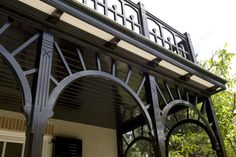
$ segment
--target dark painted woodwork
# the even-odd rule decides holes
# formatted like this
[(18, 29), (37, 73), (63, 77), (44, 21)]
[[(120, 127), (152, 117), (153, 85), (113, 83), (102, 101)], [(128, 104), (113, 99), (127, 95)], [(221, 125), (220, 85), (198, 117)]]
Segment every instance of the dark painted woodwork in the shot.
[(51, 107), (47, 105), (49, 94), (50, 75), (51, 73), (52, 56), (53, 48), (54, 36), (48, 32), (43, 32), (42, 39), (40, 54), (40, 57), (38, 71), (38, 75), (35, 94), (33, 97), (34, 97), (34, 103), (32, 106), (28, 121), (27, 122), (26, 140), (25, 149), (25, 157), (42, 157), (43, 138), (47, 124), (47, 119), (54, 115)]
[(150, 104), (152, 106), (152, 110), (151, 113), (153, 114), (152, 119), (153, 117), (153, 122), (155, 125), (155, 133), (156, 151), (155, 149), (156, 156), (162, 157), (166, 157), (165, 151), (166, 153), (165, 142), (164, 125), (162, 119), (161, 112), (158, 95), (156, 83), (155, 77), (151, 75), (147, 74), (146, 78), (147, 77), (145, 86), (146, 94), (147, 104)]
[(216, 151), (218, 156), (222, 156), (225, 157), (227, 156), (224, 145), (223, 140), (221, 136), (221, 132), (217, 120), (214, 109), (213, 108), (211, 98), (207, 97), (205, 101), (206, 101), (206, 111), (209, 123), (210, 123), (213, 130), (218, 141), (216, 144)]
[[(199, 125), (208, 133), (214, 149), (219, 157), (226, 157), (225, 151), (218, 124), (209, 98), (205, 98), (219, 91), (214, 88), (209, 92), (188, 83), (189, 77), (194, 74), (211, 82), (224, 89), (226, 81), (204, 70), (197, 66), (193, 49), (189, 35), (180, 33), (146, 11), (141, 3), (137, 5), (127, 0), (120, 0), (122, 9), (129, 6), (136, 12), (137, 16), (127, 16), (125, 11), (120, 15), (117, 6), (108, 7), (106, 0), (102, 3), (94, 0), (94, 8), (96, 11), (101, 4), (104, 9), (104, 15), (108, 15), (109, 11), (114, 13), (114, 21), (118, 21), (119, 16), (124, 20), (122, 25), (115, 24), (98, 14), (71, 1), (55, 0), (44, 0), (58, 8), (50, 17), (18, 2), (6, 1), (2, 0), (0, 4), (0, 10), (4, 14), (0, 16), (0, 55), (1, 59), (0, 80), (0, 95), (1, 105), (7, 103), (12, 105), (2, 107), (10, 110), (19, 111), (20, 93), (22, 97), (22, 107), (27, 119), (27, 125), (25, 157), (41, 157), (43, 137), (47, 120), (55, 114), (56, 118), (109, 128), (116, 128), (119, 153), (120, 156), (125, 156), (132, 145), (142, 139), (151, 142), (156, 156), (166, 157), (168, 151), (167, 147), (169, 138), (176, 127), (185, 123), (193, 123)], [(101, 29), (113, 34), (116, 38), (108, 42), (99, 39), (92, 35), (62, 23), (59, 19), (63, 12), (67, 12)], [(123, 49), (116, 47), (120, 40), (125, 40), (130, 43), (158, 57), (149, 63)], [(178, 78), (173, 74), (167, 73), (157, 65), (163, 59), (191, 72), (185, 76)], [(148, 19), (162, 26), (160, 30), (149, 28)], [(129, 143), (123, 138), (126, 132), (132, 133), (134, 139)], [(173, 38), (164, 38), (164, 29), (174, 34)], [(136, 128), (142, 128), (141, 137), (135, 137), (134, 132)], [(178, 115), (180, 111), (187, 113), (185, 119), (180, 119)], [(197, 119), (190, 118), (190, 111), (194, 111), (198, 115)], [(146, 37), (154, 36), (154, 42), (142, 37), (138, 33)], [(126, 143), (127, 149), (122, 151), (122, 144)], [(131, 31), (124, 28), (130, 23)], [(199, 103), (203, 103), (201, 109), (197, 108)], [(146, 129), (148, 135), (144, 135), (144, 125)], [(15, 76), (15, 80), (10, 77), (11, 73)], [(176, 41), (179, 36), (183, 41)], [(169, 122), (174, 123), (174, 126), (169, 126)], [(208, 122), (204, 117), (208, 116)], [(15, 102), (9, 99), (16, 99)], [(171, 121), (166, 117), (170, 117)], [(173, 53), (183, 56), (178, 56)]]

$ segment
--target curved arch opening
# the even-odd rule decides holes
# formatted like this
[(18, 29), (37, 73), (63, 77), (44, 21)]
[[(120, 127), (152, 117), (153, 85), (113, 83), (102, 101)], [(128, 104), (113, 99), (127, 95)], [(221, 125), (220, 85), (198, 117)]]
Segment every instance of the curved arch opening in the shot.
[[(169, 119), (170, 115), (174, 115), (175, 116), (174, 114), (178, 112), (181, 113), (179, 114), (183, 113), (178, 111), (184, 111), (184, 116), (185, 118), (189, 118), (190, 115), (188, 115), (190, 111), (192, 112), (191, 115), (198, 118), (199, 119), (206, 125), (207, 125), (207, 121), (206, 120), (203, 116), (201, 112), (193, 105), (189, 102), (184, 100), (173, 100), (175, 101), (171, 101), (163, 110), (163, 117), (162, 115), (163, 121), (166, 121), (166, 119)], [(194, 117), (193, 119), (195, 119)], [(178, 121), (177, 119), (176, 121)]]
[[(18, 112), (22, 112), (22, 107), (28, 116), (30, 113), (32, 102), (31, 85), (33, 81), (33, 75), (30, 76), (23, 72), (31, 70), (35, 68), (36, 57), (36, 53), (38, 49), (39, 36), (38, 29), (29, 26), (29, 25), (15, 19), (12, 22), (7, 15), (0, 15), (1, 20), (0, 25), (3, 26), (5, 22), (5, 24), (9, 23), (9, 27), (2, 32), (0, 42), (0, 52), (1, 64), (8, 66), (8, 71), (12, 74), (7, 74), (13, 76), (15, 81), (13, 81), (11, 85), (17, 84), (18, 87), (12, 87), (13, 91), (8, 96), (14, 95), (14, 94), (17, 89), (21, 96), (20, 111), (17, 107)], [(4, 71), (1, 75), (6, 75), (6, 70), (5, 71), (4, 67), (0, 69)], [(7, 82), (1, 82), (6, 85), (7, 85)], [(11, 100), (15, 101), (18, 99), (13, 99)], [(10, 82), (12, 79), (7, 80)], [(4, 78), (6, 77), (1, 77)]]
[(180, 100), (174, 100), (165, 107), (163, 111), (163, 119), (165, 122), (165, 131), (167, 135), (166, 139), (166, 143), (167, 153), (170, 157), (179, 155), (180, 156), (191, 156), (195, 155), (200, 156), (216, 156), (215, 150), (213, 150), (217, 148), (217, 140), (212, 129), (209, 125), (207, 120), (204, 118), (203, 114), (199, 111), (197, 107), (186, 101)]
[(217, 156), (215, 151), (213, 148), (213, 142), (206, 128), (197, 121), (182, 121), (184, 122), (180, 123), (174, 127), (173, 128), (167, 137), (166, 146), (168, 154), (169, 157), (180, 156), (206, 156), (215, 157)]
[[(69, 81), (67, 80), (62, 81), (59, 86), (54, 89), (50, 98), (54, 99), (54, 103), (51, 99), (51, 105), (56, 107), (54, 108), (55, 116), (52, 118), (67, 120), (62, 123), (59, 119), (57, 124), (64, 125), (63, 130), (62, 128), (58, 129), (59, 125), (57, 126), (56, 120), (50, 120), (54, 125), (55, 129), (54, 130), (56, 134), (68, 134), (68, 130), (70, 132), (70, 136), (74, 137), (78, 136), (83, 139), (86, 139), (86, 142), (90, 143), (90, 146), (99, 151), (105, 150), (100, 147), (106, 147), (113, 151), (113, 155), (117, 145), (114, 146), (114, 141), (116, 141), (116, 131), (122, 127), (124, 122), (141, 117), (144, 119), (142, 108), (140, 105), (143, 105), (141, 100), (135, 95), (129, 87), (117, 79), (117, 80), (105, 72), (93, 71), (83, 71), (76, 74), (81, 76), (75, 77)], [(70, 127), (74, 127), (73, 132), (66, 129)], [(69, 126), (71, 122), (75, 122), (73, 126)], [(149, 127), (146, 127), (148, 134), (150, 131)], [(101, 153), (109, 153), (109, 151)], [(97, 132), (95, 134), (91, 132)], [(105, 139), (100, 139), (102, 137)], [(62, 89), (63, 82), (64, 84)], [(103, 154), (106, 155), (110, 154)]]
[[(66, 120), (84, 123), (86, 124), (100, 126), (108, 128), (116, 128), (116, 124), (117, 122), (121, 123), (128, 120), (136, 117), (141, 114), (140, 108), (139, 108), (137, 103), (131, 95), (125, 90), (121, 87), (116, 84), (112, 81), (103, 78), (97, 77), (83, 77), (78, 79), (77, 79), (68, 85), (59, 96), (54, 109), (55, 113), (55, 117), (60, 118), (61, 116)], [(64, 117), (64, 111), (72, 113)]]
[(139, 137), (141, 138), (136, 138), (136, 139), (132, 141), (128, 147), (125, 154), (125, 157), (155, 157), (154, 153), (153, 146), (149, 138), (143, 137)]
[(145, 108), (145, 106), (141, 100), (136, 94), (128, 85), (118, 78), (115, 77), (105, 72), (89, 70), (90, 71), (86, 71), (78, 72), (66, 78), (59, 83), (59, 84), (52, 92), (49, 99), (48, 105), (54, 108), (56, 102), (60, 95), (62, 94), (66, 87), (67, 87), (77, 80), (81, 79), (82, 78), (98, 78), (106, 80), (112, 82), (113, 85), (117, 85), (122, 89), (127, 92), (129, 96), (131, 96), (136, 103), (140, 112), (144, 117), (148, 125), (148, 129), (149, 128), (151, 132), (153, 129), (151, 118), (148, 112)]

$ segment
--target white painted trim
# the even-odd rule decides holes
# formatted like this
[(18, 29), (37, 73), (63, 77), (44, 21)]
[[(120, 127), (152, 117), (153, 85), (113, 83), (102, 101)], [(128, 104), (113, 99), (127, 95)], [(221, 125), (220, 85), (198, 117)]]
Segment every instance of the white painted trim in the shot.
[(7, 131), (0, 131), (0, 141), (3, 141), (4, 142), (2, 156), (3, 157), (5, 156), (6, 144), (7, 142), (18, 143), (22, 144), (22, 152), (21, 156), (23, 157), (24, 153), (25, 139), (24, 133), (18, 133)]
[[(109, 41), (113, 39), (114, 37), (114, 36), (102, 30), (83, 21), (67, 13), (63, 13), (61, 17), (60, 16), (60, 20), (78, 28), (82, 30), (98, 37), (104, 40)], [(122, 40), (118, 44), (118, 46), (127, 50), (133, 53), (150, 61), (156, 58), (157, 57), (127, 42)], [(53, 7), (41, 1), (37, 0), (18, 0), (28, 5), (45, 13), (51, 15), (56, 8)]]
[(28, 5), (45, 13), (51, 15), (56, 8), (49, 5), (39, 0), (19, 0), (19, 1)]
[(214, 87), (215, 85), (197, 76), (193, 75), (190, 79), (195, 82), (199, 83), (208, 88)]
[[(21, 132), (17, 132), (5, 131), (0, 130), (0, 141), (3, 141), (4, 142), (4, 149), (2, 150), (5, 150), (6, 145), (5, 143), (8, 142), (21, 143), (23, 144), (22, 153), (22, 157), (23, 157), (25, 148), (25, 139), (26, 141), (25, 133)], [(52, 145), (51, 141), (53, 137), (54, 136), (50, 136), (46, 135), (44, 137), (43, 148), (43, 152), (42, 150), (43, 157), (51, 157), (52, 153)], [(2, 157), (4, 157), (3, 155)]]
[(3, 145), (2, 157), (6, 156), (5, 155), (6, 146), (6, 142), (2, 141), (4, 142)]
[(179, 74), (179, 75), (183, 75), (181, 76), (188, 74), (188, 72), (170, 63), (163, 60), (159, 63), (159, 66), (163, 67), (169, 70)]
[(65, 22), (78, 28), (89, 33), (98, 37), (107, 41), (109, 41), (114, 38), (114, 36), (102, 30), (87, 23), (73, 16), (66, 13), (63, 13), (61, 17), (60, 16), (60, 20)]
[(154, 60), (154, 59), (157, 57), (153, 55), (135, 46), (134, 46), (131, 44), (123, 40), (122, 40), (118, 43), (118, 47), (120, 47), (129, 51), (137, 55), (150, 61)]
[[(69, 13), (63, 13), (61, 17), (60, 16), (60, 20), (65, 22), (76, 27), (81, 29), (89, 33), (94, 35), (107, 41), (109, 41), (114, 38), (114, 36), (102, 30), (87, 23), (73, 16), (68, 14)], [(49, 5), (39, 0), (18, 0), (21, 2), (32, 7), (41, 11), (49, 15), (51, 15), (56, 8)]]

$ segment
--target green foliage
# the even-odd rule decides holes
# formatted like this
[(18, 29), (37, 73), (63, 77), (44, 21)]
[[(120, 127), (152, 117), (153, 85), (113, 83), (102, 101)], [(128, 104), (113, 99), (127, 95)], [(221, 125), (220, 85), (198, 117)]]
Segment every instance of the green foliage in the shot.
[(232, 58), (233, 58), (236, 54), (228, 52), (224, 47), (224, 49), (216, 51), (209, 60), (201, 62), (201, 65), (206, 69), (219, 76), (224, 78), (224, 79), (228, 80), (227, 86), (227, 90), (212, 96), (213, 103), (219, 123), (221, 130), (227, 153), (229, 157), (235, 157), (236, 151), (236, 123), (232, 121), (236, 118), (235, 115), (235, 95), (234, 91), (236, 87), (236, 75), (230, 74)]
[[(225, 46), (225, 48), (215, 52), (209, 60), (205, 60), (200, 63), (201, 66), (207, 70), (227, 80), (228, 81), (227, 85), (227, 90), (219, 93), (212, 96), (213, 105), (218, 119), (222, 135), (228, 157), (235, 157), (236, 151), (236, 119), (235, 112), (236, 114), (235, 99), (235, 94), (234, 92), (236, 88), (236, 75), (230, 74), (231, 68), (232, 60), (235, 54), (227, 51)], [(195, 157), (206, 156), (211, 157), (216, 156), (215, 152), (213, 151), (206, 132), (202, 130), (192, 129), (188, 126), (185, 126), (180, 129), (176, 129), (175, 133), (171, 136), (169, 144), (169, 157)]]
[(212, 157), (216, 157), (216, 155), (212, 148), (212, 146), (209, 138), (205, 130), (198, 126), (194, 124), (184, 124), (184, 125), (177, 127), (174, 132), (171, 136), (169, 143), (168, 151), (169, 157), (201, 157), (205, 156)]
[[(145, 126), (134, 129), (134, 130), (123, 134), (123, 152), (124, 154), (128, 146), (127, 143), (129, 144), (130, 148), (129, 148), (126, 156), (129, 157), (154, 157), (154, 153), (152, 143), (144, 138), (149, 138), (149, 133), (148, 135), (149, 130), (147, 126), (146, 124)], [(136, 142), (133, 141), (135, 140)], [(135, 143), (132, 143), (133, 142)]]
[[(228, 157), (235, 157), (236, 151), (236, 106), (235, 102), (236, 98), (236, 94), (233, 92), (236, 88), (236, 75), (230, 74), (232, 58), (236, 55), (229, 52), (225, 48), (215, 52), (209, 60), (205, 60), (200, 63), (202, 67), (219, 76), (229, 81), (226, 85), (228, 89), (212, 96), (213, 105), (218, 119), (223, 139), (227, 153)], [(216, 157), (216, 153), (212, 148), (211, 142), (207, 134), (203, 129), (198, 126), (194, 124), (184, 124), (184, 125), (177, 127), (174, 131), (169, 140), (168, 153), (170, 157)], [(139, 141), (133, 145), (128, 152), (128, 156), (133, 157), (150, 157), (154, 154), (150, 143), (146, 141)], [(132, 131), (123, 135), (127, 142), (131, 142), (133, 140), (133, 136)], [(194, 115), (194, 112), (189, 111), (189, 115), (195, 119), (199, 116)], [(140, 134), (138, 130), (134, 132), (135, 136)], [(198, 104), (198, 107), (200, 108), (202, 104)], [(185, 116), (187, 115), (181, 113)]]
[(147, 141), (144, 140), (140, 140), (138, 141), (132, 145), (132, 146), (128, 152), (127, 157), (154, 157), (153, 148), (151, 143)]

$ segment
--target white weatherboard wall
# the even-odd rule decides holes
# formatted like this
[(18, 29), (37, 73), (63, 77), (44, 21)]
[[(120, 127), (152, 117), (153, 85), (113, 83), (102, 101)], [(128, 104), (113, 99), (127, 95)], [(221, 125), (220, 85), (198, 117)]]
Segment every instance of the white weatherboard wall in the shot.
[(59, 120), (55, 120), (53, 119), (49, 121), (51, 122), (49, 123), (54, 124), (54, 135), (69, 137), (78, 138), (78, 139), (82, 139), (83, 146), (82, 155), (84, 157), (117, 157), (117, 148), (116, 135), (116, 131), (112, 129), (110, 129), (88, 125), (70, 122)]
[[(61, 120), (51, 119), (48, 122), (54, 126), (54, 136), (58, 136), (69, 137), (81, 139), (83, 144), (82, 147), (82, 153), (83, 151), (82, 157), (117, 157), (117, 147), (116, 134), (116, 130), (99, 127), (88, 125), (77, 123), (65, 121)], [(5, 137), (10, 139), (12, 138), (16, 139), (20, 138), (20, 141), (24, 141), (25, 137), (23, 132), (17, 132), (6, 130), (1, 131), (0, 129), (0, 138)], [(51, 157), (52, 151), (52, 145), (51, 140), (53, 136), (45, 136), (44, 139), (43, 153), (43, 157)], [(15, 118), (24, 119), (24, 118), (23, 114), (8, 111), (4, 110), (0, 110), (0, 116), (10, 117)]]

